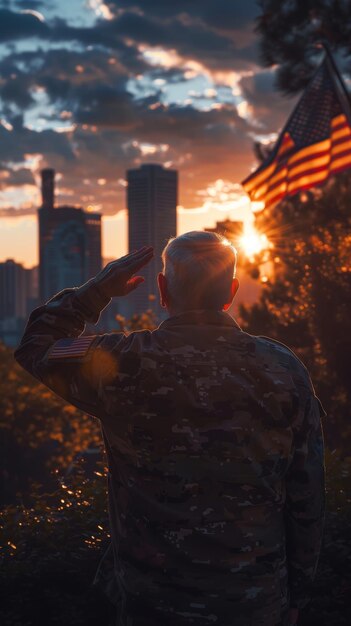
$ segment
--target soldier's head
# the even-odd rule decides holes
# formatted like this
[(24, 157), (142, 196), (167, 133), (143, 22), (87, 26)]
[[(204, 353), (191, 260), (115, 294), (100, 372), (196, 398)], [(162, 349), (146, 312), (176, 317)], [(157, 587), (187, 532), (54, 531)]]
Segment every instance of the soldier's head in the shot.
[(175, 238), (170, 239), (162, 253), (163, 265), (163, 272), (158, 273), (158, 282), (161, 303), (172, 315), (184, 311), (198, 309), (227, 310), (231, 304), (240, 283), (235, 277), (237, 253), (234, 247), (223, 237), (217, 233), (202, 231), (191, 231)]

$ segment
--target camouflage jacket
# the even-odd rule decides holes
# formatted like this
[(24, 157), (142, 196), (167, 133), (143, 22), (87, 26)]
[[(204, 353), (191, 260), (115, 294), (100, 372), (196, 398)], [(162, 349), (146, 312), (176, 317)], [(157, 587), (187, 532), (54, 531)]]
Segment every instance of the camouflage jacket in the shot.
[(107, 302), (91, 281), (79, 288), (64, 290), (32, 313), (14, 358), (30, 373), (71, 404), (99, 418), (107, 454), (111, 545), (101, 562), (94, 580), (120, 609), (120, 623), (125, 625), (136, 606), (149, 606), (164, 624), (209, 624), (245, 626), (271, 626), (285, 622), (289, 604), (301, 608), (308, 602), (321, 548), (325, 509), (325, 473), (323, 432), (320, 418), (326, 415), (314, 391), (307, 369), (289, 348), (269, 338), (245, 333), (227, 313), (207, 310), (190, 311), (164, 320), (156, 330), (89, 336), (82, 335), (86, 322), (96, 323)]

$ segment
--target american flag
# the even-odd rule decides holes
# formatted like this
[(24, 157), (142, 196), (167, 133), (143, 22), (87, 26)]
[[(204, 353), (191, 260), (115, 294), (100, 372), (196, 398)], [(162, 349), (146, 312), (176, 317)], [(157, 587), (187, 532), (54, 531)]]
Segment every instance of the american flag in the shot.
[(285, 197), (310, 188), (322, 183), (330, 176), (351, 166), (351, 108), (341, 78), (327, 55), (298, 102), (269, 156), (258, 169), (241, 183), (252, 201), (263, 201), (266, 207), (272, 207)]
[(92, 342), (95, 338), (95, 336), (86, 336), (78, 338), (64, 338), (59, 340), (55, 342), (48, 357), (49, 360), (54, 359), (77, 357), (85, 356)]

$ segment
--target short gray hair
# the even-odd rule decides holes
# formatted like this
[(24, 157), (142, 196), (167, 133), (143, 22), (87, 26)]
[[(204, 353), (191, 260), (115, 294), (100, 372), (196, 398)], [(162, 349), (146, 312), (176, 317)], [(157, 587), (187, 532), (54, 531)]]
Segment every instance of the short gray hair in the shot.
[(230, 301), (230, 288), (236, 270), (237, 252), (233, 245), (218, 233), (203, 231), (192, 231), (169, 240), (162, 253), (163, 271), (166, 277), (169, 294), (172, 304), (188, 310), (198, 308), (222, 309), (223, 305)]

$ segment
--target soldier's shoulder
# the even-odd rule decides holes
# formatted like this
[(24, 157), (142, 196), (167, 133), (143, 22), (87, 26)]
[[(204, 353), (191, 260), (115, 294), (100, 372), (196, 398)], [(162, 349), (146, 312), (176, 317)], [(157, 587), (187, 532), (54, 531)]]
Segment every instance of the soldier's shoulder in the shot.
[(305, 377), (309, 377), (308, 371), (305, 365), (292, 349), (285, 344), (273, 338), (261, 335), (255, 336), (257, 343), (257, 350), (263, 354), (265, 354), (269, 360), (286, 367)]
[(150, 330), (142, 329), (144, 330), (137, 330), (128, 332), (116, 331), (103, 335), (102, 336), (104, 339), (105, 344), (113, 346), (119, 344), (123, 345), (126, 349), (131, 348), (137, 344), (142, 344), (149, 341), (152, 334)]

